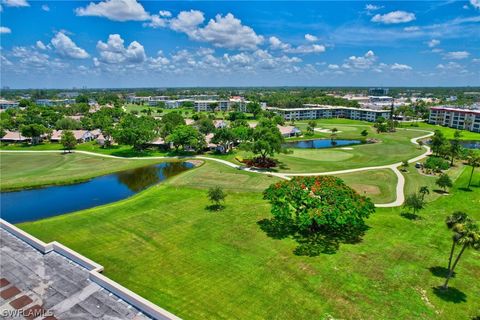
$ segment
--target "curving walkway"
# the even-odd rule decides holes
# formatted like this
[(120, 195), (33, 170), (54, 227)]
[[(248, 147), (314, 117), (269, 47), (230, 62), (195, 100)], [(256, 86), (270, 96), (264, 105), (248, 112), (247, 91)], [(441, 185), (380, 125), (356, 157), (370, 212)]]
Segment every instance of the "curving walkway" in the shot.
[[(390, 169), (397, 175), (396, 200), (389, 203), (379, 204), (375, 204), (376, 207), (395, 207), (403, 204), (405, 197), (404, 193), (405, 179), (404, 177), (398, 168), (402, 163), (400, 162), (388, 165), (379, 166), (365, 167), (335, 171), (307, 173), (283, 173), (260, 170), (258, 170), (238, 165), (226, 160), (203, 156), (192, 156), (182, 157), (178, 156), (172, 157), (159, 156), (147, 157), (130, 157), (128, 158), (91, 152), (88, 151), (76, 150), (75, 153), (85, 154), (94, 156), (117, 159), (141, 160), (150, 159), (166, 160), (171, 159), (196, 159), (214, 161), (239, 170), (272, 176), (288, 180), (292, 177), (297, 176), (309, 176), (330, 175), (343, 174), (364, 171), (383, 169)], [(11, 153), (62, 153), (62, 150), (0, 150), (0, 152)], [(430, 131), (418, 129), (404, 129), (409, 131), (428, 132), (428, 134), (410, 139), (411, 143), (418, 145), (418, 140), (432, 136), (434, 133)], [(426, 150), (423, 154), (409, 160), (407, 161), (410, 163), (416, 162), (426, 157), (431, 154), (430, 147), (425, 145), (422, 147)]]

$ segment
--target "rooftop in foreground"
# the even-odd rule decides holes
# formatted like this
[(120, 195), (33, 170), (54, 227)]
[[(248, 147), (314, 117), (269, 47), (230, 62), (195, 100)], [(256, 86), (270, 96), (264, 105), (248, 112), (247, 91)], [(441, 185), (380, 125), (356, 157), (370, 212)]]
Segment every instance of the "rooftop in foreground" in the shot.
[[(4, 319), (43, 319), (47, 320), (64, 319), (82, 319), (145, 320), (151, 318), (138, 308), (150, 303), (142, 300), (139, 305), (135, 299), (142, 299), (99, 273), (101, 266), (93, 270), (78, 263), (69, 257), (73, 254), (88, 260), (58, 243), (46, 244), (46, 248), (54, 247), (43, 252), (31, 245), (29, 238), (22, 238), (22, 231), (2, 220), (0, 228), (0, 313)], [(158, 309), (165, 314), (159, 316), (153, 312), (153, 318), (164, 319), (179, 319), (154, 305), (154, 311)], [(115, 294), (105, 288), (113, 288), (119, 290)], [(34, 241), (42, 242), (32, 237)], [(129, 301), (134, 301), (135, 307)], [(121, 294), (125, 299), (119, 298)]]

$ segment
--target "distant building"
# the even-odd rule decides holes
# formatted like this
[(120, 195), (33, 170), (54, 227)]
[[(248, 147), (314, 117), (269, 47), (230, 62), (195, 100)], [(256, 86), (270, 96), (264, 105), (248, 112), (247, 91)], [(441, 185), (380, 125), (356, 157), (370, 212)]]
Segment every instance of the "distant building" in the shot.
[(76, 103), (75, 99), (55, 99), (57, 100), (49, 99), (38, 99), (34, 102), (38, 105), (43, 106), (61, 106), (69, 104), (73, 104)]
[(18, 107), (19, 103), (18, 101), (10, 101), (8, 100), (0, 99), (0, 109), (5, 109), (14, 108)]
[(373, 122), (382, 117), (386, 119), (390, 117), (390, 110), (377, 110), (356, 108), (352, 108), (336, 106), (319, 105), (311, 104), (307, 104), (302, 108), (279, 108), (267, 107), (267, 109), (281, 115), (286, 121), (295, 120), (307, 120), (327, 118), (346, 118), (356, 120), (368, 121)]
[(79, 96), (79, 93), (77, 92), (62, 92), (57, 95), (60, 98), (75, 98)]
[(389, 92), (389, 89), (387, 88), (370, 88), (368, 92), (369, 92), (369, 95), (374, 96), (387, 96)]
[(464, 109), (445, 107), (431, 107), (429, 117), (428, 123), (433, 124), (440, 125), (463, 130), (467, 130), (480, 133), (480, 110), (474, 110)]

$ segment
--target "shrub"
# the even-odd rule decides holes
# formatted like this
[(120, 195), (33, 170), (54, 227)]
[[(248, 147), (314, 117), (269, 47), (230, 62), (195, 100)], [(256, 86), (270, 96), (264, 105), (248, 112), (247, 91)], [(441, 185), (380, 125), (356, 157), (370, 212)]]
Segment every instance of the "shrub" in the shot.
[(447, 160), (437, 157), (432, 156), (427, 159), (424, 165), (425, 168), (430, 169), (436, 172), (438, 172), (442, 170), (447, 170), (450, 166)]

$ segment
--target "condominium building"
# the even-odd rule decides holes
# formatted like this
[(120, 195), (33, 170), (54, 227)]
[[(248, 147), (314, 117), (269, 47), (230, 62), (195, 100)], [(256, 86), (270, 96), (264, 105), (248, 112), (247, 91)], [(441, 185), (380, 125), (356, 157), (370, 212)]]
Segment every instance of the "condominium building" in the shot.
[(472, 110), (455, 108), (445, 107), (431, 107), (429, 117), (428, 123), (433, 124), (440, 125), (458, 129), (467, 130), (480, 133), (480, 110)]
[(281, 108), (267, 107), (267, 109), (276, 113), (284, 117), (284, 119), (288, 121), (293, 120), (307, 120), (327, 118), (346, 118), (356, 120), (360, 120), (373, 122), (382, 117), (386, 119), (390, 118), (390, 110), (378, 110), (355, 108), (351, 108), (339, 106), (318, 105), (312, 104), (305, 104), (303, 108)]
[(19, 103), (20, 102), (15, 101), (11, 101), (2, 99), (0, 99), (0, 109), (6, 109), (18, 107)]
[(69, 104), (73, 104), (77, 101), (74, 99), (38, 99), (35, 101), (37, 105), (44, 106), (60, 106)]

